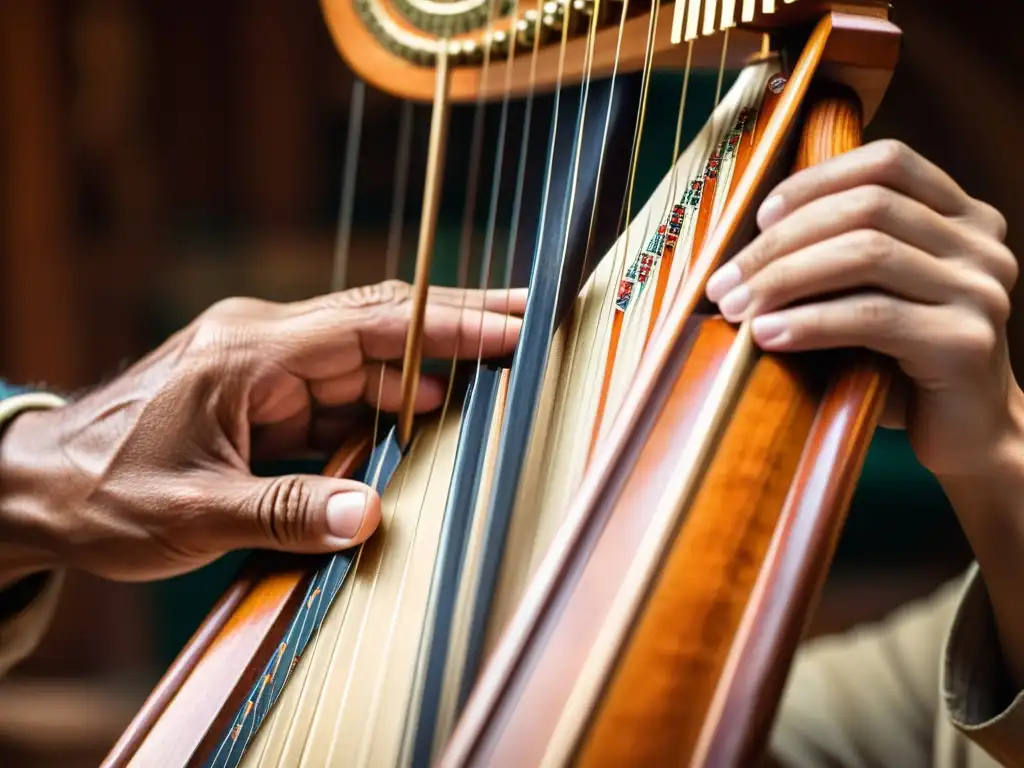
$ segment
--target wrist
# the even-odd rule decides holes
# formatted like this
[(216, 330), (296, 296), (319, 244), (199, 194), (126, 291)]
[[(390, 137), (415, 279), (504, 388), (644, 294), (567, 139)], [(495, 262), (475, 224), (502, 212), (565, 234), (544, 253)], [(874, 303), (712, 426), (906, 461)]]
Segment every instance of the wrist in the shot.
[(1009, 395), (1004, 426), (981, 459), (972, 463), (970, 471), (959, 474), (936, 475), (951, 503), (979, 561), (994, 561), (1004, 564), (1021, 562), (1020, 553), (1024, 544), (1024, 394), (1015, 384)]
[(0, 589), (5, 589), (32, 575), (59, 566), (52, 533), (62, 504), (59, 496), (65, 488), (59, 477), (60, 453), (54, 438), (54, 424), (58, 412), (44, 409), (40, 399), (37, 405), (11, 415), (0, 427)]

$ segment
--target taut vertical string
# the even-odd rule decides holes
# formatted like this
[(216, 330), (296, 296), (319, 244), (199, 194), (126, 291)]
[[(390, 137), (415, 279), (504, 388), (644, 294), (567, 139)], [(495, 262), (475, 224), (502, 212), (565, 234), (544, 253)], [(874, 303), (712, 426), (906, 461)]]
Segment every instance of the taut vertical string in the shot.
[(365, 83), (357, 78), (353, 84), (350, 101), (349, 127), (346, 144), (344, 173), (335, 244), (331, 290), (336, 291), (342, 290), (346, 287), (350, 250), (351, 233), (362, 126), (365, 101)]
[(403, 450), (407, 448), (411, 440), (422, 353), (422, 337), (431, 270), (432, 268), (446, 149), (449, 112), (450, 73), (448, 63), (448, 40), (442, 39), (437, 47), (435, 88), (429, 141), (423, 206), (417, 250), (412, 314), (408, 332), (402, 374), (402, 395), (398, 427), (399, 444)]
[[(384, 640), (381, 667), (377, 672), (368, 712), (368, 726), (362, 737), (355, 765), (362, 766), (367, 764), (378, 724), (383, 689), (386, 678), (387, 662), (397, 625), (398, 615), (404, 596), (417, 535), (426, 504), (427, 492), (433, 479), (442, 434), (439, 428), (432, 450), (423, 497), (420, 501), (410, 535), (409, 549), (406, 553), (398, 590), (389, 620), (387, 634)], [(466, 192), (467, 198), (464, 206), (457, 283), (458, 287), (467, 288), (469, 262), (473, 230), (473, 223), (482, 151), (485, 101), (482, 90), (478, 96), (475, 109)], [(460, 356), (462, 319), (466, 309), (467, 294), (463, 293), (460, 303), (458, 326), (459, 330), (452, 355), (446, 391), (438, 423), (443, 424), (450, 406), (454, 385), (457, 362)], [(491, 61), (491, 48), (487, 47), (484, 52), (482, 79), (486, 81)], [(496, 1), (490, 0), (488, 30), (492, 27)], [(482, 303), (480, 331), (482, 344), (483, 317), (486, 310), (486, 303)], [(439, 71), (437, 77), (447, 79), (448, 75)], [(417, 262), (417, 278), (419, 278), (419, 266)], [(438, 170), (438, 176), (443, 178), (443, 173)]]
[(399, 273), (402, 237), (404, 227), (405, 207), (412, 136), (414, 105), (409, 101), (402, 101), (399, 134), (399, 145), (393, 182), (393, 193), (389, 236), (385, 261), (385, 272), (388, 278), (395, 278)]

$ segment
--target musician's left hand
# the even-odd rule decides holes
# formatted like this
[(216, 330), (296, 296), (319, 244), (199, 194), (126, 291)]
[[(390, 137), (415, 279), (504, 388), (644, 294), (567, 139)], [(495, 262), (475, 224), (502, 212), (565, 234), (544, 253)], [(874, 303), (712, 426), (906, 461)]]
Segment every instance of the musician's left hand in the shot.
[(1010, 309), (1009, 292), (1018, 277), (1018, 262), (1003, 243), (1007, 222), (996, 209), (966, 194), (947, 174), (902, 144), (881, 140), (791, 176), (774, 190), (758, 212), (761, 235), (709, 280), (707, 294), (729, 321), (751, 316), (754, 339), (764, 349), (775, 352), (863, 346), (894, 358), (905, 377), (895, 385), (885, 416), (889, 426), (904, 426), (920, 461), (938, 476), (981, 476), (1009, 443), (1019, 445), (1024, 429), (1024, 399), (1010, 369), (1005, 329)]

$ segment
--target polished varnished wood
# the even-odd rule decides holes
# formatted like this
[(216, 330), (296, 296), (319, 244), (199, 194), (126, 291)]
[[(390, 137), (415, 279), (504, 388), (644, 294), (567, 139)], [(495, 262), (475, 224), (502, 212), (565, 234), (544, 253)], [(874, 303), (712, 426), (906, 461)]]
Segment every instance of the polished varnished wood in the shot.
[[(688, 280), (670, 306), (606, 442), (596, 453), (565, 524), (470, 700), (441, 764), (446, 766), (506, 764), (566, 754), (566, 733), (578, 727), (563, 710), (573, 699), (585, 661), (628, 573), (615, 565), (633, 560), (649, 508), (672, 501), (660, 498), (657, 486), (632, 483), (653, 466), (679, 467), (684, 438), (658, 439), (659, 434), (688, 434), (682, 421), (662, 432), (680, 413), (669, 408), (665, 392), (680, 371), (695, 311), (711, 271), (733, 251), (776, 167), (812, 82), (825, 66), (873, 100), (879, 95), (864, 84), (893, 61), (894, 28), (886, 22), (832, 15), (822, 20), (807, 43), (758, 146)], [(668, 559), (648, 614), (639, 613), (639, 631), (626, 642), (624, 667), (629, 680), (607, 691), (608, 716), (588, 731), (581, 756), (595, 762), (635, 755), (624, 741), (639, 737), (651, 744), (650, 763), (693, 758), (717, 689), (717, 677), (726, 667), (731, 634), (740, 625), (747, 598), (758, 582), (758, 564), (764, 560), (810, 426), (816, 400), (793, 381), (781, 412), (795, 414), (788, 434), (790, 450), (760, 455), (765, 473), (778, 473), (777, 486), (757, 488), (738, 508), (714, 502), (724, 499), (714, 459), (704, 486), (677, 541), (691, 561)], [(754, 451), (761, 426), (772, 436), (778, 403), (758, 414), (744, 410), (745, 392), (732, 418), (745, 417), (747, 448)], [(727, 451), (743, 466), (740, 445), (729, 441), (745, 433), (733, 421), (716, 447), (720, 472), (728, 466)], [(638, 694), (625, 683), (643, 678), (646, 664), (664, 664), (673, 674), (655, 672)], [(864, 37), (862, 66), (870, 78), (857, 78), (851, 41)], [(655, 628), (665, 622), (685, 627), (686, 638), (677, 631), (659, 639)], [(697, 588), (672, 606), (664, 600)], [(763, 483), (765, 476), (755, 474), (738, 482)], [(640, 711), (655, 718), (641, 726)], [(861, 420), (853, 426), (870, 431), (871, 424)], [(702, 544), (711, 552), (696, 560)], [(701, 644), (704, 631), (712, 631), (706, 646)], [(619, 728), (621, 712), (629, 722)], [(681, 679), (686, 692), (679, 702)]]
[[(450, 99), (455, 103), (497, 99), (507, 94), (516, 97), (580, 83), (586, 73), (598, 78), (642, 69), (647, 55), (647, 35), (651, 17), (648, 11), (637, 13), (634, 1), (631, 16), (620, 25), (620, 4), (612, 3), (607, 10), (609, 22), (597, 30), (593, 42), (593, 61), (585, 65), (588, 42), (585, 35), (566, 40), (564, 55), (558, 34), (534, 53), (529, 46), (520, 46), (510, 72), (505, 57), (494, 56), (488, 63), (460, 67), (453, 72)], [(366, 82), (397, 97), (420, 102), (429, 102), (434, 88), (433, 68), (408, 61), (383, 47), (362, 22), (352, 0), (321, 0), (325, 18), (339, 52), (355, 73)], [(837, 2), (830, 0), (803, 0), (785, 5), (779, 0), (777, 13), (768, 16), (758, 12), (753, 23), (729, 30), (724, 62), (728, 68), (737, 68), (762, 52), (763, 35), (790, 26), (809, 23), (830, 13), (856, 9), (858, 14), (872, 20), (885, 17), (887, 4), (876, 0)], [(687, 61), (687, 45), (671, 43), (673, 2), (661, 4), (653, 44), (652, 67), (662, 70), (683, 69)], [(691, 66), (716, 70), (723, 61), (723, 35), (694, 39)], [(414, 29), (397, 14), (391, 18), (407, 31)], [(480, 38), (479, 32), (456, 35), (453, 39)], [(519, 3), (520, 12), (536, 6), (536, 2)], [(507, 28), (507, 20), (496, 19), (494, 29)]]
[[(580, 751), (580, 765), (667, 764), (672, 756), (692, 755), (750, 591), (756, 582), (811, 426), (819, 393), (790, 366), (772, 357), (762, 357), (754, 368), (693, 506), (688, 510), (682, 527), (618, 665)], [(735, 337), (734, 331), (719, 340), (727, 349)]]
[[(846, 351), (824, 362), (833, 364), (838, 372), (822, 400), (784, 506), (740, 626), (736, 628), (729, 656), (696, 752), (702, 765), (748, 765), (760, 757), (785, 684), (786, 673), (824, 582), (859, 474), (884, 403), (891, 376), (891, 366), (879, 357), (862, 351)], [(794, 168), (807, 167), (860, 146), (862, 121), (858, 103), (841, 93), (817, 99), (810, 110)]]
[[(252, 554), (240, 574), (178, 656), (103, 763), (105, 768), (133, 765), (185, 765), (204, 742), (220, 734), (265, 663), (266, 658), (279, 641), (310, 578), (324, 559), (289, 557), (271, 553), (259, 552)], [(351, 477), (371, 454), (372, 429), (357, 429), (327, 464), (323, 474), (334, 477)]]
[[(648, 601), (581, 750), (582, 765), (613, 765), (635, 760), (648, 764), (664, 764), (676, 755), (693, 755), (696, 765), (745, 765), (760, 752), (780, 690), (773, 684), (762, 683), (762, 673), (771, 669), (774, 684), (784, 679), (807, 608), (825, 572), (855, 477), (871, 434), (884, 388), (871, 370), (843, 377), (819, 408), (822, 392), (798, 372), (814, 362), (798, 359), (781, 368), (781, 361), (763, 356), (749, 383), (695, 505), (689, 510), (682, 531), (667, 558), (661, 578)], [(811, 105), (796, 166), (806, 166), (857, 146), (860, 126), (859, 104), (834, 97)], [(770, 398), (751, 401), (761, 387), (758, 371), (771, 361), (780, 366)], [(764, 599), (781, 573), (788, 576), (787, 604)], [(768, 642), (774, 653), (758, 665), (746, 644)], [(778, 415), (791, 413), (793, 419), (776, 423)], [(807, 527), (818, 533), (808, 541)]]
[[(512, 60), (511, 66), (496, 58), (486, 66), (461, 67), (453, 71), (450, 94), (453, 103), (473, 102), (479, 98), (500, 99), (507, 93), (516, 99), (530, 92), (549, 92), (561, 84), (570, 86), (580, 82), (583, 76), (587, 39), (582, 37), (567, 41), (561, 68), (558, 62), (563, 55), (558, 44), (539, 48), (535, 57), (528, 51)], [(349, 67), (362, 79), (376, 88), (401, 98), (419, 102), (430, 101), (434, 87), (433, 68), (416, 65), (383, 48), (361, 21), (351, 0), (321, 0), (324, 14), (335, 43)], [(599, 30), (595, 36), (591, 77), (606, 77), (615, 72), (635, 72), (644, 65), (649, 17), (643, 14), (626, 20), (623, 25), (621, 47), (617, 46), (619, 35), (618, 24)], [(686, 63), (686, 46), (671, 44), (671, 12), (659, 13), (653, 64), (658, 69), (681, 69)], [(726, 63), (737, 68), (761, 51), (761, 33), (736, 30), (730, 36)], [(718, 68), (723, 44), (721, 39), (703, 38), (694, 42), (693, 66)]]
[[(884, 389), (883, 379), (871, 364), (832, 384), (822, 401), (823, 379), (813, 370), (747, 351), (736, 364), (735, 346), (750, 339), (718, 319), (695, 316), (708, 276), (750, 233), (753, 210), (785, 168), (813, 81), (823, 78), (848, 85), (862, 109), (855, 121), (841, 99), (814, 109), (804, 136), (832, 135), (843, 140), (824, 144), (804, 138), (800, 151), (805, 163), (838, 150), (881, 101), (898, 54), (899, 30), (878, 16), (837, 12), (835, 3), (805, 2), (803, 9), (831, 9), (820, 19), (736, 180), (723, 214), (694, 261), (690, 277), (674, 296), (667, 296), (631, 392), (594, 456), (561, 530), (472, 696), (441, 762), (445, 765), (558, 763), (563, 752), (585, 762), (673, 762), (724, 757), (726, 764), (757, 753), (800, 625), (824, 572)], [(244, 578), (228, 593), (168, 674), (110, 757), (107, 765), (184, 765), (200, 759), (222, 733), (283, 632), (318, 559), (299, 566), (279, 566)], [(435, 86), (435, 72), (389, 54), (361, 24), (350, 0), (322, 0), (337, 47), (360, 77), (404, 99), (427, 100)], [(571, 41), (559, 69), (557, 48), (541, 48), (533, 65), (461, 67), (452, 72), (449, 96), (453, 103), (573, 84), (584, 74), (582, 41)], [(627, 622), (608, 635), (609, 620), (658, 512), (676, 499), (674, 478), (682, 462), (701, 482), (678, 512), (678, 527), (650, 564), (655, 576)], [(638, 69), (643, 64), (647, 16), (626, 22), (622, 48), (616, 53), (617, 28), (598, 33), (591, 72), (595, 76)], [(709, 441), (707, 455), (690, 455), (702, 412), (726, 370), (743, 381), (724, 428)], [(611, 636), (614, 654), (591, 707), (565, 730), (567, 700), (579, 701), (580, 680), (594, 669), (590, 654)], [(675, 67), (685, 61), (686, 46), (669, 46), (668, 12), (657, 26), (655, 67)], [(762, 46), (760, 34), (734, 29), (729, 38), (727, 65), (745, 60)], [(699, 40), (694, 47), (694, 64), (718, 66), (722, 40)], [(371, 448), (366, 439), (344, 450), (352, 470)], [(778, 667), (765, 672), (749, 660), (768, 658)], [(732, 726), (743, 736), (734, 743), (723, 737)], [(743, 701), (759, 704), (752, 714)]]

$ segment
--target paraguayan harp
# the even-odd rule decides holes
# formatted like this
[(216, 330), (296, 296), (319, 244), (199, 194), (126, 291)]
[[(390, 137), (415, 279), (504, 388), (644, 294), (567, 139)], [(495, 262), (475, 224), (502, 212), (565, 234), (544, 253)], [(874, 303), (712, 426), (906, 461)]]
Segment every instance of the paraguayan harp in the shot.
[[(705, 279), (749, 234), (750, 215), (780, 171), (850, 149), (879, 101), (896, 61), (899, 36), (877, 3), (681, 1), (663, 7), (554, 2), (539, 6), (324, 0), (326, 17), (344, 58), (369, 85), (432, 105), (435, 161), (449, 104), (556, 94), (535, 243), (529, 304), (513, 369), (478, 367), (470, 391), (414, 426), (406, 413), (392, 436), (356, 434), (328, 470), (356, 472), (385, 489), (382, 529), (355, 554), (275, 565), (256, 558), (187, 647), (108, 758), (109, 765), (424, 765), (667, 762), (719, 765), (745, 764), (761, 750), (807, 608), (822, 578), (885, 391), (885, 374), (868, 358), (829, 355), (789, 360), (754, 353), (748, 331), (699, 314)], [(655, 108), (644, 100), (653, 68), (747, 64), (692, 146), (679, 156), (650, 200), (631, 210), (637, 143)], [(434, 223), (428, 210), (421, 222), (417, 294), (422, 297)], [(610, 220), (617, 238), (600, 259), (598, 230)], [(418, 358), (415, 322), (406, 360)], [(782, 58), (761, 44), (767, 29)], [(425, 200), (438, 191), (428, 172)]]

